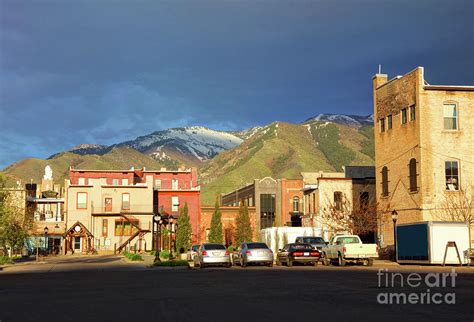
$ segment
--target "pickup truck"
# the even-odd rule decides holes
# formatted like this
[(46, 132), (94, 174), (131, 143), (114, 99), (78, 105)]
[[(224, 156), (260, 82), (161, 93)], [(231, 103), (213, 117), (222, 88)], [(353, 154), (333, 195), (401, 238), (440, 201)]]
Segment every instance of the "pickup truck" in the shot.
[(337, 262), (339, 266), (344, 266), (348, 260), (358, 263), (363, 263), (372, 267), (374, 258), (378, 258), (378, 246), (375, 244), (363, 244), (358, 235), (335, 235), (330, 240), (327, 247), (323, 249), (323, 264), (328, 265), (334, 262)]

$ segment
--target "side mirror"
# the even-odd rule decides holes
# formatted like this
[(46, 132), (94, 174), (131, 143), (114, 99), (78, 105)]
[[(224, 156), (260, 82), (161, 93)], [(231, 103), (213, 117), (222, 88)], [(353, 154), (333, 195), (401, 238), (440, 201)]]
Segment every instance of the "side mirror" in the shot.
[(278, 249), (279, 252), (283, 251), (281, 250), (283, 249)]

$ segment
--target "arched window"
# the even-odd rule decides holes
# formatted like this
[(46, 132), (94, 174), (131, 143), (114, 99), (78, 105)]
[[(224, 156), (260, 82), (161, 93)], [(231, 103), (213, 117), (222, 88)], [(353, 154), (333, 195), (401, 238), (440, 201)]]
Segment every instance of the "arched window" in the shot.
[(299, 212), (299, 198), (295, 196), (293, 199), (293, 212)]
[(388, 169), (385, 165), (382, 169), (381, 173), (382, 175), (382, 195), (384, 196), (388, 196), (389, 192), (388, 187)]
[(412, 158), (409, 163), (409, 174), (410, 188), (410, 192), (414, 192), (418, 191), (417, 182), (417, 178), (416, 159)]

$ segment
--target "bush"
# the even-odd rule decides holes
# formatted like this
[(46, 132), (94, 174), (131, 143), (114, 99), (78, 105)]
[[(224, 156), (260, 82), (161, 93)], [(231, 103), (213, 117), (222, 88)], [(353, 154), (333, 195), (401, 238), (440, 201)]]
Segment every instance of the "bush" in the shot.
[(167, 260), (171, 259), (172, 255), (168, 250), (162, 250), (159, 255), (160, 258), (167, 259)]
[(0, 265), (9, 264), (13, 264), (14, 261), (12, 257), (4, 256), (0, 256)]
[(187, 261), (185, 260), (175, 260), (171, 261), (166, 261), (160, 262), (162, 261), (156, 261), (153, 265), (153, 266), (162, 267), (171, 267), (184, 266), (188, 267), (189, 266)]
[(143, 261), (143, 259), (141, 255), (139, 254), (133, 254), (126, 251), (122, 253), (124, 254), (123, 255), (129, 259), (129, 260), (134, 261)]

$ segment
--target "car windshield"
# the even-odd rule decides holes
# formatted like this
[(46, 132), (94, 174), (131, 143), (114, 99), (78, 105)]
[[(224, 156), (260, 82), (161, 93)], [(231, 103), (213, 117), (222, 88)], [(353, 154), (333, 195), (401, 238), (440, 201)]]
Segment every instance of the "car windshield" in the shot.
[(348, 244), (357, 243), (357, 244), (359, 243), (359, 239), (356, 237), (340, 237), (335, 240), (344, 244)]
[(209, 250), (226, 250), (225, 246), (220, 244), (205, 244), (204, 247), (204, 249)]
[(266, 249), (268, 248), (266, 244), (264, 243), (248, 243), (247, 246), (248, 249)]
[(292, 249), (297, 250), (311, 250), (313, 249), (311, 245), (307, 244), (293, 244), (289, 247)]
[(323, 238), (321, 237), (301, 237), (303, 238), (299, 238), (300, 242), (312, 244), (324, 244), (325, 242)]

